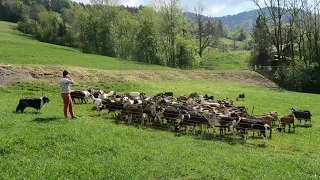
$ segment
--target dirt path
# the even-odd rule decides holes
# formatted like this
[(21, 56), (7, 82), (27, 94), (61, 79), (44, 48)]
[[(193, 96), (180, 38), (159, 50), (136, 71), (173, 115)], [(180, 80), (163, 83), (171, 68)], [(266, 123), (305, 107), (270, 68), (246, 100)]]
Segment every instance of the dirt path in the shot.
[(128, 81), (151, 80), (155, 79), (168, 80), (202, 80), (219, 81), (233, 83), (243, 84), (273, 88), (277, 88), (278, 86), (261, 75), (257, 73), (248, 71), (235, 72), (231, 71), (185, 71), (181, 70), (173, 71), (159, 71), (139, 70), (141, 71), (133, 70), (126, 71), (116, 70), (102, 70), (72, 67), (53, 66), (25, 65), (0, 65), (0, 85), (4, 86), (9, 85), (15, 82), (45, 82), (49, 84), (53, 84), (58, 83), (63, 70), (66, 68), (77, 82), (97, 82), (102, 81), (106, 82), (111, 81)]

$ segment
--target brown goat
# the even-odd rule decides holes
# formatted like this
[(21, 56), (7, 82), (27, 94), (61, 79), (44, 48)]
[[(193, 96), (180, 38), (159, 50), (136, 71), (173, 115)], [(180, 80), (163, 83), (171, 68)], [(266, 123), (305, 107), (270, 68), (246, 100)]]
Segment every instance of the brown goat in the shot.
[(261, 120), (266, 124), (268, 124), (271, 128), (272, 126), (272, 122), (274, 121), (274, 117), (270, 115), (259, 115), (251, 116), (246, 112), (245, 112), (241, 115), (248, 119), (252, 119)]
[(295, 131), (294, 119), (294, 115), (290, 114), (288, 114), (284, 116), (280, 119), (280, 121), (278, 129), (280, 133), (282, 130), (283, 129), (285, 133), (285, 125), (288, 124), (289, 126), (289, 130), (290, 132), (291, 124), (293, 124), (293, 128), (294, 130), (292, 131)]
[(192, 93), (188, 96), (187, 100), (188, 99), (191, 98), (192, 99), (199, 98), (199, 94), (196, 92)]
[(183, 94), (184, 95), (180, 95), (177, 99), (181, 101), (185, 101), (189, 99), (188, 98), (187, 96)]
[[(270, 139), (271, 137), (272, 127), (272, 123), (274, 118), (270, 115), (259, 115), (251, 116), (246, 112), (245, 112), (241, 115), (243, 116), (247, 119), (250, 119), (252, 121), (261, 121), (265, 124), (267, 124), (270, 128)], [(261, 132), (257, 131), (259, 135), (259, 133)], [(254, 136), (254, 132), (253, 130), (253, 134)]]

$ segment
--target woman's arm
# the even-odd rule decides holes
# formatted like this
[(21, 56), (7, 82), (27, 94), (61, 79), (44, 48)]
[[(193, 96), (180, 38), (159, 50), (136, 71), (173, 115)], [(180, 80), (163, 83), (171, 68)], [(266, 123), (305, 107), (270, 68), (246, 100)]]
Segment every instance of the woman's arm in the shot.
[(68, 82), (72, 84), (76, 84), (75, 83), (72, 78), (68, 75), (64, 77), (69, 80)]

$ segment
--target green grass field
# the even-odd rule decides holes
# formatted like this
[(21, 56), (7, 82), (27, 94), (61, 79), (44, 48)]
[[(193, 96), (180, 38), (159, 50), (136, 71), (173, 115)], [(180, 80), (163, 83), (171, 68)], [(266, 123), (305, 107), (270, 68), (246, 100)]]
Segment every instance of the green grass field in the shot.
[(204, 60), (201, 66), (202, 68), (214, 70), (239, 70), (248, 69), (248, 60), (249, 62), (250, 51), (240, 50), (231, 51), (225, 52), (220, 52), (215, 49), (212, 49), (204, 51), (203, 56)]
[(109, 57), (89, 54), (82, 54), (79, 50), (67, 47), (59, 46), (46, 43), (40, 42), (36, 40), (31, 36), (25, 35), (21, 33), (16, 30), (17, 25), (13, 23), (4, 22), (0, 22), (0, 63), (21, 64), (57, 65), (62, 66), (74, 66), (90, 68), (104, 69), (109, 70), (109, 69), (118, 70), (174, 70), (174, 69), (162, 66), (152, 65), (140, 63), (132, 61), (127, 61)]
[(233, 50), (234, 43), (233, 40), (228, 39), (224, 38), (219, 39), (220, 46), (223, 44), (228, 45), (229, 49), (224, 51), (226, 52), (222, 52), (222, 49), (217, 48), (213, 49), (211, 48), (207, 48), (203, 53), (203, 61), (201, 64), (201, 68), (213, 70), (238, 70), (249, 69), (248, 63), (249, 61), (250, 55), (250, 51), (244, 50), (244, 46), (245, 42), (237, 41), (236, 42), (236, 50)]
[[(153, 95), (160, 92), (172, 91), (177, 95), (195, 92), (213, 94), (217, 100), (226, 97), (235, 99), (239, 93), (245, 92), (246, 100), (234, 103), (249, 107), (249, 113), (254, 108), (254, 114), (260, 114), (274, 110), (278, 111), (281, 116), (290, 112), (288, 108), (307, 109), (312, 112), (312, 127), (304, 126), (297, 126), (294, 133), (280, 133), (273, 130), (273, 137), (266, 146), (261, 137), (252, 137), (250, 132), (247, 144), (243, 144), (241, 138), (237, 135), (237, 141), (233, 143), (230, 135), (222, 137), (213, 138), (212, 132), (200, 134), (184, 133), (175, 133), (170, 129), (163, 127), (143, 126), (135, 124), (119, 123), (111, 118), (106, 118), (105, 110), (101, 116), (97, 116), (95, 111), (91, 111), (93, 104), (75, 104), (75, 114), (81, 118), (74, 120), (67, 120), (63, 118), (63, 108), (58, 85), (43, 84), (43, 94), (51, 99), (51, 103), (46, 105), (40, 114), (36, 114), (34, 109), (28, 108), (24, 114), (14, 112), (20, 98), (25, 97), (42, 97), (42, 84), (36, 83), (18, 83), (0, 88), (0, 179), (278, 179), (320, 179), (320, 132), (320, 110), (317, 105), (320, 100), (320, 95), (290, 92), (253, 86), (243, 85), (239, 82), (235, 83), (227, 83), (222, 81), (188, 80), (183, 81), (163, 79), (161, 80), (147, 80), (115, 82), (92, 82), (82, 83), (78, 85), (105, 88), (122, 93), (133, 91), (142, 91), (149, 95)], [(143, 65), (128, 61), (124, 61), (101, 56), (83, 54), (74, 49), (39, 42), (14, 30), (16, 24), (0, 22), (0, 63), (23, 64), (45, 64), (65, 66), (76, 66), (102, 69), (125, 70), (169, 70), (160, 66)], [(238, 67), (233, 65), (229, 67), (221, 62), (221, 66), (231, 69)]]
[(320, 131), (319, 115), (320, 111), (316, 104), (320, 99), (319, 95), (297, 93), (236, 84), (228, 84), (220, 82), (200, 81), (165, 81), (115, 82), (110, 82), (103, 84), (91, 83), (87, 84), (109, 88), (120, 92), (139, 91), (144, 91), (149, 95), (165, 91), (172, 91), (177, 94), (190, 93), (195, 91), (214, 94), (218, 100), (226, 96), (234, 98), (240, 91), (247, 94), (245, 101), (236, 103), (250, 108), (255, 107), (254, 114), (260, 114), (267, 111), (276, 110), (282, 115), (289, 112), (289, 107), (293, 106), (299, 109), (309, 109), (313, 114), (313, 122), (312, 127), (296, 127), (295, 133), (279, 133), (274, 130), (272, 139), (266, 147), (262, 138), (252, 138), (250, 134), (247, 144), (243, 144), (239, 135), (236, 143), (232, 143), (229, 136), (213, 138), (212, 133), (208, 134), (174, 133), (169, 129), (149, 126), (129, 125), (125, 123), (116, 123), (114, 119), (105, 118), (105, 111), (101, 117), (96, 116), (96, 112), (91, 110), (93, 104), (75, 104), (75, 112), (80, 118), (76, 120), (63, 120), (62, 103), (58, 86), (44, 85), (44, 94), (51, 99), (51, 103), (46, 105), (40, 114), (35, 114), (35, 109), (26, 109), (25, 114), (16, 114), (14, 111), (20, 97), (30, 96), (35, 97), (41, 96), (41, 84), (18, 83), (8, 87), (0, 88), (1, 117), (0, 124), (0, 179), (319, 179), (320, 174), (319, 165)]

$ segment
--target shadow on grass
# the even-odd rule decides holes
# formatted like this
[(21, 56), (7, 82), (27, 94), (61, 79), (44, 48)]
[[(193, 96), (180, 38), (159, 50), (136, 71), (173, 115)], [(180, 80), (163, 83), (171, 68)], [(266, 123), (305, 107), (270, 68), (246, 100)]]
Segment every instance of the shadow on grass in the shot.
[(286, 129), (285, 132), (283, 129), (281, 132), (278, 130), (274, 131), (280, 133), (292, 134), (295, 134), (296, 132), (296, 130), (291, 130), (293, 129), (289, 130)]
[(296, 124), (295, 127), (307, 128), (311, 128), (312, 126), (312, 124)]
[(268, 147), (268, 143), (264, 143), (264, 142), (263, 140), (263, 144), (249, 143), (248, 142), (244, 144), (247, 146), (257, 148), (267, 148)]
[(288, 91), (280, 87), (269, 87), (268, 89), (271, 91), (279, 92), (283, 92)]
[[(129, 126), (133, 126), (140, 129), (149, 129), (149, 128), (155, 131), (166, 131), (172, 133), (177, 138), (185, 136), (192, 136), (195, 140), (216, 141), (224, 142), (230, 144), (230, 145), (243, 144), (245, 145), (249, 143), (243, 143), (243, 137), (239, 138), (239, 134), (236, 135), (236, 139), (234, 141), (233, 136), (233, 135), (229, 133), (224, 135), (221, 135), (217, 134), (215, 138), (212, 132), (201, 132), (201, 130), (197, 130), (193, 133), (192, 131), (186, 131), (184, 128), (179, 130), (175, 130), (174, 125), (170, 124), (171, 125), (161, 124), (154, 124), (142, 125), (141, 123), (135, 122), (134, 122), (130, 124), (126, 121), (121, 120), (113, 119), (114, 124), (121, 124)], [(268, 146), (264, 144), (264, 140), (262, 136), (255, 135), (257, 136), (247, 136), (247, 140), (254, 139), (260, 139), (263, 144), (259, 144), (253, 143), (249, 146), (254, 146), (260, 148), (264, 148)], [(268, 139), (270, 140), (269, 136)]]
[(216, 137), (214, 137), (214, 135), (209, 133), (205, 133), (203, 134), (199, 134), (195, 136), (195, 139), (198, 140), (206, 140), (219, 141), (226, 142), (230, 144), (234, 144), (238, 141), (236, 137), (236, 140), (233, 139), (233, 135), (232, 134), (222, 135), (216, 135)]
[[(24, 34), (24, 33), (19, 31), (20, 32), (12, 32), (12, 34), (19, 36), (23, 38), (25, 38), (31, 40), (37, 40), (35, 36), (33, 35), (28, 34)], [(18, 29), (15, 27), (11, 29), (16, 30), (18, 31)]]
[(39, 113), (36, 111), (25, 111), (22, 113), (19, 111), (20, 112), (12, 111), (14, 114), (22, 114), (20, 115), (27, 114), (41, 114), (41, 112)]
[(34, 122), (45, 123), (53, 121), (61, 120), (65, 118), (51, 117), (38, 117), (33, 120)]

